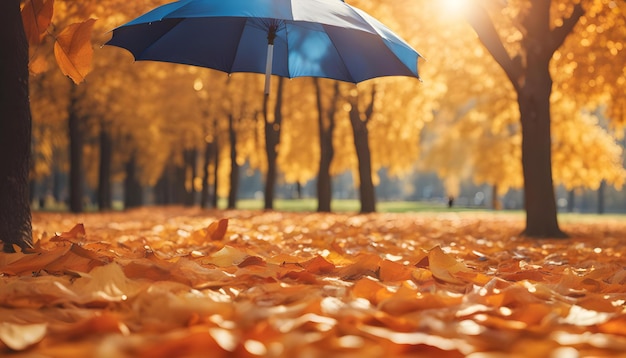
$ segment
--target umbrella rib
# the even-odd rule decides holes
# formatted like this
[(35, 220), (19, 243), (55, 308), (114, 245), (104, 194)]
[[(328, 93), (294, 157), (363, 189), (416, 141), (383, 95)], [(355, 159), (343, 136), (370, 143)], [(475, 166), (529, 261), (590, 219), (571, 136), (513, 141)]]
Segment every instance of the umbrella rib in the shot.
[(229, 75), (233, 73), (232, 71), (234, 64), (235, 66), (235, 61), (234, 59), (237, 58), (237, 57), (242, 39), (242, 35), (248, 23), (251, 19), (252, 18), (241, 18), (245, 20), (244, 21), (243, 25), (240, 27), (240, 31), (237, 37), (238, 41), (237, 39), (236, 49), (233, 55), (233, 59), (231, 62), (230, 60), (230, 67), (228, 68), (228, 72), (227, 72)]
[(164, 32), (150, 43), (150, 44), (142, 49), (140, 53), (139, 53), (135, 56), (135, 60), (140, 59), (142, 58), (144, 53), (153, 46), (161, 39), (167, 35), (171, 30), (171, 29), (176, 27), (177, 26), (186, 19), (182, 18), (172, 18), (170, 19), (163, 19), (158, 21), (158, 22), (162, 22), (167, 20), (171, 21), (175, 21), (175, 23), (171, 28)]
[[(342, 54), (339, 50), (332, 38), (329, 36), (327, 30), (326, 33), (329, 39), (330, 43), (336, 51), (338, 55), (341, 59), (341, 63), (346, 73), (349, 74), (351, 80), (350, 82), (355, 84), (359, 82), (355, 80), (354, 76), (346, 64), (346, 63)], [(326, 28), (327, 27), (335, 27), (331, 25), (322, 24), (322, 27)]]

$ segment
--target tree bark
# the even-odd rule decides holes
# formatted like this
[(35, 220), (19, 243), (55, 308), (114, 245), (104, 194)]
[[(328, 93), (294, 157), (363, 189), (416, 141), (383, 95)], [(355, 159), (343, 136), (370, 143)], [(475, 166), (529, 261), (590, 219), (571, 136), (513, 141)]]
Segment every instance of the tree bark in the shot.
[(602, 180), (598, 189), (598, 202), (597, 213), (600, 214), (604, 214), (605, 212), (605, 196), (604, 198), (606, 186), (606, 181)]
[(133, 154), (126, 164), (126, 177), (124, 183), (124, 208), (127, 209), (139, 207), (143, 204), (143, 200), (142, 187), (137, 177), (137, 171), (136, 158), (134, 154)]
[(550, 95), (552, 83), (548, 68), (548, 60), (543, 63), (537, 63), (529, 62), (525, 85), (518, 93), (518, 100), (521, 117), (522, 137), (522, 164), (524, 179), (524, 197), (526, 213), (526, 227), (523, 234), (532, 237), (563, 237), (567, 236), (560, 230), (557, 220), (557, 212), (556, 201), (552, 177), (551, 158), (550, 102)]
[(229, 114), (229, 128), (230, 150), (231, 167), (230, 174), (230, 186), (228, 198), (227, 209), (235, 209), (238, 194), (239, 178), (239, 166), (237, 162), (237, 134), (235, 126), (235, 119), (233, 114)]
[(110, 210), (112, 207), (111, 180), (112, 147), (112, 138), (109, 132), (106, 124), (102, 121), (100, 128), (100, 159), (99, 166), (98, 189), (98, 202), (99, 210), (102, 211)]
[(314, 81), (316, 93), (318, 113), (318, 120), (320, 144), (320, 159), (317, 182), (318, 212), (331, 212), (332, 190), (332, 182), (330, 172), (330, 167), (334, 156), (333, 135), (335, 124), (335, 116), (339, 95), (339, 84), (335, 80), (334, 87), (334, 92), (328, 110), (324, 111), (321, 97), (322, 95), (319, 81), (316, 77)]
[(352, 125), (354, 143), (358, 161), (359, 183), (359, 190), (361, 206), (361, 213), (371, 213), (376, 211), (375, 189), (373, 183), (372, 176), (371, 153), (369, 142), (369, 131), (367, 125), (373, 113), (373, 108), (375, 93), (375, 87), (372, 91), (371, 101), (363, 119), (362, 119), (358, 104), (358, 95), (351, 100), (351, 108), (349, 113), (349, 117)]
[(264, 107), (265, 135), (265, 143), (267, 159), (267, 170), (265, 184), (264, 209), (269, 210), (273, 209), (273, 203), (275, 194), (275, 188), (277, 177), (277, 167), (278, 147), (280, 143), (280, 135), (282, 127), (282, 109), (284, 78), (280, 76), (278, 85), (276, 102), (273, 122), (269, 122), (268, 115), (268, 101), (269, 95), (265, 94)]
[(77, 103), (78, 99), (77, 88), (72, 82), (70, 92), (70, 97), (68, 113), (69, 150), (70, 160), (69, 195), (69, 208), (71, 212), (76, 213), (83, 212), (83, 173), (84, 169), (83, 162), (83, 151), (84, 141), (81, 120), (78, 113)]
[(189, 186), (185, 185), (186, 189), (184, 204), (189, 207), (193, 206), (195, 204), (196, 188), (195, 190), (194, 180), (197, 175), (197, 155), (198, 157), (197, 149), (193, 148), (184, 151), (184, 157), (186, 177), (185, 182), (186, 184), (189, 183)]
[(28, 185), (32, 123), (29, 100), (28, 45), (24, 32), (20, 10), (20, 0), (2, 0), (0, 4), (0, 154), (0, 231), (0, 239), (3, 243), (3, 251), (8, 252), (14, 252), (13, 244), (23, 249), (32, 247), (32, 229)]
[(207, 208), (212, 205), (211, 194), (211, 190), (210, 173), (209, 169), (212, 164), (215, 165), (214, 160), (215, 156), (214, 152), (216, 149), (215, 142), (216, 141), (212, 140), (205, 143), (204, 158), (204, 164), (202, 168), (202, 189), (201, 193), (200, 204), (201, 208)]
[(169, 205), (172, 201), (172, 196), (171, 189), (172, 185), (171, 174), (171, 164), (167, 164), (163, 169), (163, 171), (155, 186), (155, 201), (157, 205)]
[(219, 175), (218, 177), (219, 169), (219, 143), (217, 135), (214, 139), (215, 145), (215, 149), (213, 154), (214, 156), (213, 179), (213, 195), (211, 199), (213, 208), (218, 208), (218, 189)]

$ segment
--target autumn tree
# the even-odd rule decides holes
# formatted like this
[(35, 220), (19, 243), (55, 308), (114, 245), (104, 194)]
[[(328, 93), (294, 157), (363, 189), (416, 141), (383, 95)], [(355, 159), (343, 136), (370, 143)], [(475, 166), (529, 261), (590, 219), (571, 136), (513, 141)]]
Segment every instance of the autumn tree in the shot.
[[(590, 1), (573, 4), (557, 1), (515, 1), (504, 7), (486, 1), (475, 3), (467, 18), (481, 41), (504, 71), (515, 91), (519, 109), (522, 134), (522, 166), (524, 177), (524, 200), (527, 217), (526, 222), (525, 235), (533, 237), (565, 237), (558, 224), (552, 172), (551, 139), (551, 97), (553, 86), (550, 62), (585, 14), (592, 6), (613, 7), (621, 6), (612, 1), (604, 5)], [(502, 25), (507, 20), (515, 28), (514, 37), (505, 37), (509, 28)]]

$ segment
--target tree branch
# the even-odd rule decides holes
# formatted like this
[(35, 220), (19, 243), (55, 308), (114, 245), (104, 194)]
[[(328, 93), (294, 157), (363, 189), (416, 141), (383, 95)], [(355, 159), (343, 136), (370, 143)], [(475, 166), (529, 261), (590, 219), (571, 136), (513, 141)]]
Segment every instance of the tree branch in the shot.
[(365, 112), (365, 121), (363, 121), (367, 124), (370, 120), (373, 114), (374, 110), (374, 104), (377, 91), (376, 92), (376, 87), (375, 83), (372, 87), (370, 102)]
[(514, 87), (518, 88), (523, 74), (521, 61), (516, 61), (510, 56), (503, 43), (486, 9), (481, 4), (476, 4), (468, 14), (467, 19), (469, 23), (478, 35), (479, 39), (482, 43), (505, 72), (508, 77), (511, 81)]
[(560, 26), (553, 29), (550, 34), (551, 42), (550, 53), (554, 53), (563, 43), (568, 35), (573, 31), (573, 29), (578, 22), (581, 17), (586, 13), (581, 3), (577, 3), (571, 15), (563, 20), (563, 25)]

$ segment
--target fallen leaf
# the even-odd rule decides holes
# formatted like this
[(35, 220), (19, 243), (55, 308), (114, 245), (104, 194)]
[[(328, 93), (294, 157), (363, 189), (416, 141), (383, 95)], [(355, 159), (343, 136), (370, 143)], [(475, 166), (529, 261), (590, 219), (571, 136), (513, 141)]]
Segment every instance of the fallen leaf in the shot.
[(19, 351), (23, 350), (41, 341), (45, 336), (47, 332), (47, 324), (17, 324), (5, 322), (0, 322), (0, 341), (12, 350)]
[(228, 219), (221, 219), (211, 223), (207, 228), (207, 236), (210, 240), (217, 241), (223, 240), (224, 237), (227, 231), (228, 225)]

